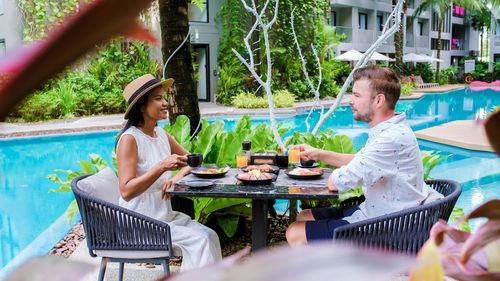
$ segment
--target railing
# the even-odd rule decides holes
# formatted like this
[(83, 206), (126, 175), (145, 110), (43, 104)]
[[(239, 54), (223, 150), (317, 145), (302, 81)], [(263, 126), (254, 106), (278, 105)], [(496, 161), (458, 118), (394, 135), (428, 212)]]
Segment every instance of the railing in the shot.
[(416, 36), (415, 39), (415, 47), (424, 48), (429, 48), (430, 45), (429, 40), (429, 36)]
[(348, 43), (352, 42), (352, 29), (353, 28), (349, 27), (336, 26), (336, 33), (337, 35), (344, 34), (346, 35), (346, 38), (342, 41)]
[[(387, 45), (392, 46), (394, 45), (394, 36), (390, 36), (383, 44), (383, 45)], [(374, 39), (377, 40), (379, 38), (382, 33), (381, 31), (377, 31), (377, 37)]]
[(494, 45), (496, 46), (500, 46), (500, 35), (496, 35), (494, 39)]
[(412, 34), (406, 34), (406, 42), (405, 46), (409, 47), (413, 47), (415, 46), (414, 43), (414, 35)]
[(464, 39), (460, 39), (454, 38), (452, 39), (451, 50), (465, 50), (465, 41)]

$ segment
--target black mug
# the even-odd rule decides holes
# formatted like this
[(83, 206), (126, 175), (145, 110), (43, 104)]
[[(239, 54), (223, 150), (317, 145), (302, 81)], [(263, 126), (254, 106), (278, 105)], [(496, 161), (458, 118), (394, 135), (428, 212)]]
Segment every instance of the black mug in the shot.
[(286, 155), (277, 155), (276, 162), (277, 166), (281, 168), (287, 168), (288, 166), (288, 156)]
[(315, 160), (305, 160), (301, 158), (300, 161), (301, 166), (304, 167), (310, 167), (314, 165), (315, 164)]
[(203, 155), (198, 153), (196, 154), (188, 154), (187, 157), (187, 164), (191, 167), (197, 167), (201, 166), (203, 159)]

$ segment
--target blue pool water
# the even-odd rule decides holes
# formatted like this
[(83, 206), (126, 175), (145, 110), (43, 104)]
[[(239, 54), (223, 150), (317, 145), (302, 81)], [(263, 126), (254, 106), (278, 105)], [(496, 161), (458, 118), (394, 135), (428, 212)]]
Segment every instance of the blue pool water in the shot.
[[(109, 164), (117, 130), (91, 133), (10, 139), (0, 141), (0, 280), (13, 268), (28, 257), (47, 253), (66, 233), (72, 227), (67, 223), (64, 213), (68, 205), (74, 198), (70, 192), (58, 193), (48, 193), (49, 189), (59, 187), (45, 177), (49, 174), (54, 173), (54, 169), (81, 170), (77, 161), (90, 160), (89, 153), (100, 154)], [(424, 141), (419, 141), (422, 150), (438, 150), (452, 155), (436, 167), (430, 175), (436, 178), (447, 178), (457, 180), (463, 184), (464, 190), (457, 204), (467, 212), (488, 199), (500, 197), (500, 192), (493, 188), (500, 185), (500, 159), (492, 153), (483, 153), (460, 149)], [(500, 93), (490, 90), (478, 92), (467, 92), (462, 89), (446, 93), (429, 94), (418, 100), (403, 100), (398, 103), (397, 111), (405, 111), (413, 129), (418, 130), (455, 120), (476, 119), (495, 105), (500, 105)], [(326, 122), (322, 128), (332, 128), (337, 133), (343, 133), (352, 138), (356, 149), (360, 147), (366, 142), (369, 127), (364, 123), (353, 121), (351, 108), (342, 106)], [(307, 114), (278, 116), (278, 121), (296, 130), (306, 131), (305, 120)], [(234, 129), (239, 116), (209, 118), (209, 121), (224, 120), (226, 130)], [(251, 118), (253, 124), (268, 122), (266, 116), (256, 116)], [(315, 124), (319, 116), (314, 114), (309, 123)]]

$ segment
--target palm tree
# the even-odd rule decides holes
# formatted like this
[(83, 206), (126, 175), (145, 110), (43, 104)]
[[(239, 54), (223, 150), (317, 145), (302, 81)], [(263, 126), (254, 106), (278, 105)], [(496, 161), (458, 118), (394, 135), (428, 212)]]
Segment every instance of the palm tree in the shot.
[[(478, 0), (423, 0), (414, 12), (413, 17), (415, 18), (417, 17), (426, 11), (430, 10), (436, 17), (438, 21), (438, 27), (437, 50), (437, 58), (440, 59), (440, 52), (442, 48), (441, 39), (443, 22), (446, 16), (451, 5), (456, 5), (472, 10), (480, 10), (480, 5)], [(436, 67), (436, 81), (439, 81), (439, 76), (440, 62), (437, 62)]]
[[(176, 81), (168, 91), (167, 98), (170, 124), (174, 123), (178, 115), (185, 115), (189, 117), (191, 125), (191, 133), (193, 134), (199, 124), (200, 114), (197, 93), (195, 86), (193, 65), (192, 64), (191, 46), (188, 39), (187, 42), (181, 47), (170, 61), (166, 69), (166, 78), (172, 78)], [(189, 31), (188, 4), (187, 0), (158, 0), (159, 6), (160, 23), (162, 43), (162, 54), (164, 62), (168, 59), (173, 52), (180, 46)]]
[[(394, 34), (395, 56), (395, 72), (400, 78), (403, 72), (403, 59), (402, 61), (403, 53), (403, 23), (404, 15), (406, 15), (408, 6), (407, 5), (407, 0), (405, 0), (404, 4), (403, 5), (403, 14), (399, 15), (401, 16), (400, 27), (396, 33)], [(397, 4), (398, 0), (392, 0), (392, 4), (395, 5)]]

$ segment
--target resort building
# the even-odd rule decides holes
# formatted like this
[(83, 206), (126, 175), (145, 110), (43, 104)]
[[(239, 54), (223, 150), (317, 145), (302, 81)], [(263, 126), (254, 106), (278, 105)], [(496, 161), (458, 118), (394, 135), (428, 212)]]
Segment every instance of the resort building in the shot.
[(0, 0), (0, 58), (2, 58), (6, 53), (15, 49), (19, 47), (22, 43), (22, 31), (23, 25), (18, 12), (17, 5), (17, 1)]
[(496, 24), (496, 27), (493, 34), (490, 39), (491, 53), (491, 58), (492, 58), (494, 62), (500, 62), (500, 9), (498, 9), (498, 10), (494, 12), (494, 19), (493, 23)]
[[(345, 34), (346, 38), (338, 47), (338, 54), (353, 49), (362, 52), (366, 51), (377, 39), (383, 29), (386, 20), (392, 10), (392, 0), (331, 0), (330, 25), (336, 26), (338, 34)], [(444, 61), (440, 66), (458, 65), (460, 59), (465, 56), (479, 56), (479, 33), (466, 23), (464, 19), (467, 12), (464, 8), (457, 6), (451, 6), (444, 20), (441, 37), (442, 47), (440, 56)], [(420, 4), (422, 0), (408, 0), (408, 9), (403, 23), (404, 27), (404, 53), (410, 53), (425, 54), (436, 58), (438, 37), (438, 26), (437, 17), (430, 11), (423, 12), (418, 18), (412, 19), (413, 12)], [(394, 58), (395, 49), (393, 37), (384, 43), (377, 51)]]

